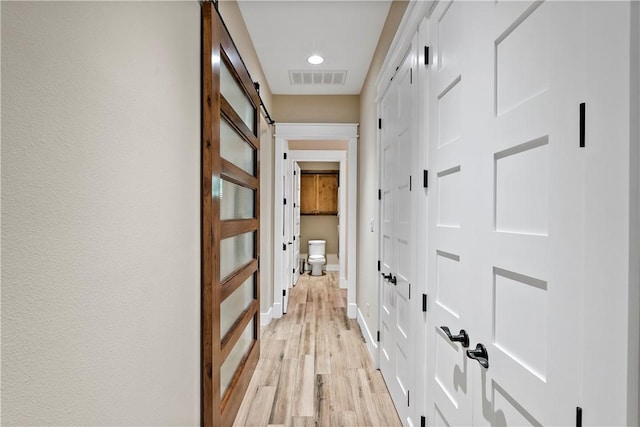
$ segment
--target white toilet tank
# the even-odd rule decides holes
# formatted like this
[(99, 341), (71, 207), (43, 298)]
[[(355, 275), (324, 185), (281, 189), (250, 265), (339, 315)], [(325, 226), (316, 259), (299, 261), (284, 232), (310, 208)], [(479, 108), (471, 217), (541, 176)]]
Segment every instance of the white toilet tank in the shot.
[(324, 256), (325, 254), (325, 249), (326, 241), (324, 240), (309, 240), (309, 251), (308, 255), (311, 256)]

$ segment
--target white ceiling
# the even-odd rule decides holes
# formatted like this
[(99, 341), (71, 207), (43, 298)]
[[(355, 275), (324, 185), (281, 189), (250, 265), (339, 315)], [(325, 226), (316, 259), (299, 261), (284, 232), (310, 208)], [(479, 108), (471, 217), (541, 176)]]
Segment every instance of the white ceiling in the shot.
[[(262, 0), (239, 0), (239, 6), (269, 85), (273, 94), (288, 94), (292, 95), (311, 94), (359, 94), (361, 89), (390, 6), (391, 2), (387, 0), (332, 1), (294, 0), (284, 1)], [(345, 85), (331, 84), (291, 85), (288, 72), (301, 70), (336, 71), (347, 71)], [(318, 54), (326, 58), (322, 65), (310, 65), (306, 59), (313, 54)]]

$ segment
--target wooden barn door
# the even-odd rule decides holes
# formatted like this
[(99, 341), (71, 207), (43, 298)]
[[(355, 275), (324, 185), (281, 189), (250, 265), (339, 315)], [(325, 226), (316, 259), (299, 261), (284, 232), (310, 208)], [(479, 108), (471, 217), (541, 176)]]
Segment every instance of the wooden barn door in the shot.
[(212, 3), (202, 3), (202, 200), (202, 316), (201, 321), (202, 347), (202, 424), (207, 426), (232, 424), (259, 357), (259, 276), (258, 272), (259, 240), (259, 96), (226, 28)]

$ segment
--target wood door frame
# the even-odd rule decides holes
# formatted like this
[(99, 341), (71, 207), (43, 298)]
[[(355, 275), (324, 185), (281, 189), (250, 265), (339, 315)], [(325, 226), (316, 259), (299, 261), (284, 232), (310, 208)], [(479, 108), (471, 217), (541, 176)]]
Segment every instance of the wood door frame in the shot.
[[(207, 426), (232, 424), (258, 360), (259, 356), (260, 304), (259, 261), (260, 205), (259, 178), (260, 174), (259, 149), (260, 99), (253, 82), (214, 4), (205, 1), (202, 6), (202, 62), (201, 223), (201, 424)], [(255, 218), (222, 221), (220, 217), (220, 189), (222, 178), (255, 191)], [(254, 250), (253, 259), (230, 274), (221, 283), (220, 270), (220, 240), (248, 232), (254, 232)], [(220, 156), (220, 124), (223, 117), (255, 151), (253, 176)], [(223, 60), (254, 107), (253, 131), (247, 126), (221, 94), (220, 85), (220, 71)], [(246, 281), (254, 275), (254, 299), (238, 317), (225, 336), (221, 337), (220, 304)], [(232, 377), (225, 396), (221, 396), (220, 367), (253, 319), (253, 341)]]
[[(319, 141), (333, 140), (348, 141), (348, 150), (335, 150), (336, 156), (344, 156), (344, 162), (340, 170), (341, 175), (340, 182), (347, 184), (341, 187), (340, 212), (347, 212), (346, 221), (341, 220), (341, 227), (346, 227), (343, 235), (345, 239), (340, 241), (340, 261), (341, 265), (340, 280), (340, 287), (347, 287), (347, 317), (356, 318), (357, 309), (356, 300), (356, 274), (357, 188), (357, 124), (305, 124), (277, 123), (275, 134), (275, 179), (279, 180), (283, 175), (283, 162), (277, 159), (283, 159), (283, 152), (288, 151), (288, 141), (299, 140)], [(283, 314), (282, 310), (283, 272), (281, 268), (274, 268), (274, 293), (273, 318), (280, 318)], [(325, 158), (329, 161), (341, 161), (334, 158), (327, 158), (333, 150), (296, 150), (295, 153), (317, 153), (315, 154), (302, 154), (305, 158), (298, 157), (293, 160), (300, 161), (321, 161)], [(282, 265), (282, 242), (275, 238), (273, 247), (275, 266)], [(277, 184), (274, 192), (275, 208), (282, 207), (283, 196), (281, 190)], [(282, 229), (282, 219), (280, 215), (274, 215), (274, 230)]]

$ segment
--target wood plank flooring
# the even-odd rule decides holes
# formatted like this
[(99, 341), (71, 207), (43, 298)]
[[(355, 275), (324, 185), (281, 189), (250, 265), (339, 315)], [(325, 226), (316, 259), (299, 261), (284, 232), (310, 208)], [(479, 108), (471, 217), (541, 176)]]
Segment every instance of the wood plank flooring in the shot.
[(321, 277), (301, 276), (296, 286), (290, 290), (288, 313), (280, 319), (274, 319), (266, 328), (261, 340), (261, 354), (257, 367), (239, 410), (233, 426), (402, 426), (380, 372), (374, 367), (357, 322), (346, 317), (346, 290), (339, 289), (337, 282), (337, 273), (330, 272)]

